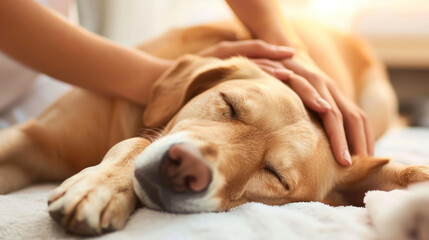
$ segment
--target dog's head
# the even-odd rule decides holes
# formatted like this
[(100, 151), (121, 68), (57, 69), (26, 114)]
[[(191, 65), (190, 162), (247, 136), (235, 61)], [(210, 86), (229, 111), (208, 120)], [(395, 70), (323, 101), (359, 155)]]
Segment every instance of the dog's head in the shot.
[(253, 201), (276, 205), (299, 201), (328, 201), (327, 196), (339, 185), (344, 186), (360, 180), (371, 170), (387, 162), (383, 160), (373, 161), (355, 158), (353, 166), (346, 169), (339, 166), (334, 159), (326, 136), (317, 119), (307, 111), (299, 97), (286, 85), (261, 70), (247, 59), (238, 57), (225, 60), (188, 56), (183, 58), (160, 78), (153, 89), (150, 103), (144, 114), (144, 124), (149, 127), (158, 127), (166, 125), (163, 136), (149, 146), (135, 161), (135, 190), (144, 205), (152, 208), (175, 212), (223, 211), (246, 202)]

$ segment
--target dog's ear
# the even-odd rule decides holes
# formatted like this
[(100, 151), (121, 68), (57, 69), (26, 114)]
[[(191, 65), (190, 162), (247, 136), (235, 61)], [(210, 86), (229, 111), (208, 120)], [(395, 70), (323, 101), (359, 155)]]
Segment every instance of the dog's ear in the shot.
[(363, 180), (383, 166), (388, 163), (389, 163), (390, 159), (386, 158), (367, 157), (357, 156), (353, 156), (353, 164), (350, 166), (344, 169), (342, 174), (340, 174), (341, 178), (340, 183), (347, 187), (355, 184)]
[(164, 73), (154, 84), (152, 89), (149, 103), (143, 115), (143, 124), (147, 127), (159, 127), (165, 125), (179, 110), (186, 103), (192, 98), (222, 81), (235, 70), (234, 65), (223, 64), (221, 60), (214, 58), (204, 58), (193, 55), (187, 55), (175, 61), (177, 63)]
[(353, 164), (349, 167), (337, 169), (336, 178), (336, 185), (332, 192), (328, 195), (324, 201), (325, 202), (331, 205), (348, 205), (363, 206), (363, 199), (367, 191), (376, 189), (385, 190), (393, 184), (396, 180), (396, 175), (392, 174), (390, 169), (386, 170), (386, 166), (389, 165), (390, 159), (386, 158), (364, 157), (360, 156), (353, 156)]

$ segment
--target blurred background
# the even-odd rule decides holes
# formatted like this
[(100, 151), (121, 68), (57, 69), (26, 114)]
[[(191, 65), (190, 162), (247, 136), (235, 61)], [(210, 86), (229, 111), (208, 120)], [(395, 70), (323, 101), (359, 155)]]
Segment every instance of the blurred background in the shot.
[[(367, 38), (377, 53), (387, 65), (391, 80), (397, 93), (400, 103), (400, 111), (404, 115), (411, 125), (420, 125), (429, 126), (429, 0), (284, 0), (280, 0), (282, 9), (287, 17), (303, 18), (321, 22), (341, 30), (360, 34)], [(77, 11), (80, 24), (90, 30), (122, 44), (131, 46), (154, 37), (174, 27), (182, 27), (229, 18), (233, 17), (224, 0), (130, 0), (125, 1), (117, 0), (77, 0)]]

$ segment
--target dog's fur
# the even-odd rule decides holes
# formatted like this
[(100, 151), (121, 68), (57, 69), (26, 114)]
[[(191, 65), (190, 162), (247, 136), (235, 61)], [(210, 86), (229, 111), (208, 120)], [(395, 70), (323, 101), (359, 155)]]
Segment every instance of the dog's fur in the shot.
[[(36, 182), (65, 180), (54, 192), (49, 201), (49, 210), (52, 217), (69, 231), (80, 234), (96, 234), (122, 228), (140, 199), (144, 206), (176, 212), (222, 211), (249, 201), (256, 201), (274, 205), (297, 201), (321, 201), (332, 205), (361, 204), (365, 192), (371, 189), (389, 190), (404, 187), (412, 183), (428, 180), (429, 168), (425, 166), (403, 166), (391, 163), (386, 159), (353, 156), (353, 165), (346, 168), (339, 166), (333, 157), (328, 140), (317, 117), (306, 109), (298, 96), (287, 86), (261, 70), (247, 59), (239, 57), (224, 60), (181, 55), (197, 52), (216, 43), (250, 38), (248, 32), (238, 24), (214, 24), (172, 31), (152, 41), (138, 46), (140, 50), (168, 59), (180, 59), (153, 86), (150, 103), (145, 110), (129, 102), (104, 96), (80, 89), (74, 89), (55, 103), (37, 119), (0, 131), (0, 193), (7, 193)], [(367, 113), (377, 137), (381, 136), (396, 118), (396, 99), (382, 66), (362, 40), (307, 23), (294, 23), (298, 34), (313, 59), (338, 85), (345, 95), (358, 104)], [(206, 190), (197, 194), (179, 194), (163, 189), (157, 175), (161, 158), (172, 144), (185, 143), (196, 147), (213, 173), (212, 180)], [(144, 176), (149, 186), (142, 187), (133, 174)], [(143, 136), (156, 137), (156, 141), (149, 140)], [(150, 131), (161, 129), (158, 136)], [(141, 129), (153, 129), (145, 134)]]

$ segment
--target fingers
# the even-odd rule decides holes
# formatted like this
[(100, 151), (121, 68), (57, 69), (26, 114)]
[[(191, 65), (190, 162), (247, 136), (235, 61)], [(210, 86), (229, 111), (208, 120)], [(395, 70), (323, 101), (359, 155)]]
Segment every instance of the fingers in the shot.
[(322, 99), (326, 100), (331, 107), (332, 108), (325, 108), (326, 110), (319, 111), (312, 107), (307, 102), (306, 106), (319, 113), (320, 117), (322, 121), (327, 135), (331, 144), (331, 148), (335, 158), (341, 165), (348, 166), (352, 164), (351, 155), (350, 153), (346, 136), (346, 131), (343, 120), (343, 115), (342, 111), (337, 104), (338, 99), (334, 99), (331, 93), (331, 89), (328, 89), (327, 81), (324, 81), (324, 76), (315, 72), (310, 72), (298, 62), (292, 59), (286, 59), (281, 62), (288, 68), (304, 78), (307, 82), (310, 85), (315, 89)]
[(315, 84), (320, 89), (318, 90), (314, 87), (304, 78), (296, 74), (289, 70), (276, 68), (275, 64), (265, 61), (264, 62), (256, 61), (262, 69), (288, 84), (289, 87), (296, 92), (303, 102), (305, 106), (320, 114), (327, 134), (330, 141), (332, 150), (335, 158), (342, 166), (348, 166), (352, 164), (351, 156), (346, 139), (346, 135), (344, 127), (342, 115), (328, 89), (324, 84)]
[[(280, 62), (266, 59), (249, 59), (258, 65), (262, 70), (275, 77), (282, 81), (288, 80), (291, 74), (293, 74), (293, 72), (284, 68)], [(275, 71), (280, 68), (283, 69), (283, 74), (280, 75), (276, 75)]]
[(348, 138), (350, 148), (352, 153), (355, 154), (366, 156), (368, 155), (367, 146), (367, 141), (364, 122), (363, 124), (361, 115), (355, 111), (353, 112), (344, 112), (343, 116), (344, 118), (344, 126), (347, 132), (347, 140)]
[(307, 80), (300, 76), (292, 73), (291, 71), (280, 69), (274, 69), (274, 76), (287, 83), (290, 88), (296, 92), (303, 102), (305, 106), (306, 106), (312, 110), (319, 113), (323, 113), (327, 111), (332, 109), (332, 106), (325, 100), (320, 96), (318, 92)]
[[(285, 69), (283, 65), (278, 61), (274, 61), (267, 59), (248, 59), (250, 60), (258, 65), (262, 70), (275, 77), (282, 81), (288, 80), (293, 73), (292, 71)], [(282, 69), (282, 74), (279, 75), (275, 72), (279, 70), (277, 69)]]
[(332, 108), (330, 104), (320, 96), (318, 92), (307, 80), (300, 76), (295, 74), (291, 71), (287, 69), (278, 61), (274, 61), (266, 59), (250, 59), (254, 62), (263, 70), (288, 84), (288, 86), (298, 94), (308, 108), (319, 113), (325, 112)]
[(330, 104), (320, 96), (318, 92), (307, 80), (300, 76), (293, 73), (292, 71), (285, 69), (283, 65), (279, 62), (266, 59), (252, 59), (261, 69), (277, 78), (282, 81), (288, 84), (289, 87), (297, 93), (307, 107), (316, 112), (321, 113), (331, 109), (332, 108)]
[(352, 154), (364, 156), (372, 156), (374, 149), (374, 140), (371, 129), (369, 121), (365, 113), (361, 110), (353, 103), (346, 99), (339, 91), (335, 86), (330, 86), (330, 90), (342, 113), (344, 120), (344, 125), (347, 135), (348, 142), (351, 149)]
[(322, 98), (326, 99), (327, 102), (331, 105), (331, 109), (325, 112), (319, 113), (325, 129), (327, 135), (331, 144), (331, 148), (335, 158), (342, 166), (350, 166), (352, 163), (351, 155), (348, 147), (345, 129), (343, 119), (342, 113), (338, 107), (336, 101), (335, 101), (326, 85), (327, 84), (315, 84)]
[(228, 41), (222, 42), (216, 45), (212, 48), (210, 48), (201, 52), (200, 55), (207, 56), (213, 56), (221, 58), (225, 58), (233, 56), (244, 56), (250, 58), (256, 58), (279, 59), (289, 58), (294, 55), (294, 50), (289, 47), (280, 46), (269, 44), (261, 40), (244, 40), (232, 42)]
[[(311, 85), (309, 81), (301, 76), (293, 73), (293, 72), (284, 68), (279, 68), (275, 61), (254, 59), (253, 61), (263, 70), (286, 83), (302, 100), (305, 106), (318, 113), (321, 114), (321, 118), (328, 136), (335, 159), (343, 166), (349, 166), (352, 162), (346, 139), (343, 122), (342, 115), (329, 91), (325, 85), (321, 84), (315, 84), (320, 89), (317, 89)], [(317, 80), (312, 79), (314, 83)]]
[[(262, 65), (259, 65), (259, 66), (261, 69), (269, 74), (274, 76), (275, 72), (274, 74), (275, 68), (270, 67)], [(286, 79), (290, 76), (286, 76), (287, 75), (283, 76), (285, 78), (283, 79), (278, 79), (281, 80), (288, 80)]]
[(269, 67), (275, 69), (282, 69), (287, 70), (282, 64), (280, 61), (275, 61), (268, 59), (262, 58), (253, 58), (249, 60), (251, 60), (259, 66), (264, 66)]
[(321, 114), (321, 118), (327, 135), (331, 144), (331, 148), (335, 158), (341, 165), (346, 166), (350, 166), (352, 163), (350, 152), (347, 143), (341, 113), (337, 108), (332, 110), (325, 113)]
[(306, 106), (320, 114), (326, 133), (330, 141), (332, 150), (335, 158), (341, 165), (348, 166), (352, 164), (351, 156), (349, 151), (341, 112), (338, 108), (328, 89), (324, 86), (319, 86), (319, 92), (305, 79), (299, 75), (293, 74), (287, 82), (290, 87), (299, 95)]

